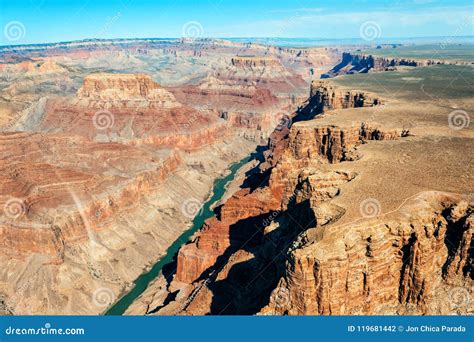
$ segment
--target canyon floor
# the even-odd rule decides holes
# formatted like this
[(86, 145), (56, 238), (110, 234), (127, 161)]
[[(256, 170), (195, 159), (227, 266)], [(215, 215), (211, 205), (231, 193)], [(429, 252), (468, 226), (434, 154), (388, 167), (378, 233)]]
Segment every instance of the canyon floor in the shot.
[(0, 49), (0, 234), (3, 248), (0, 254), (0, 309), (3, 314), (102, 314), (133, 287), (133, 281), (163, 257), (168, 249), (191, 224), (211, 195), (215, 180), (226, 174), (230, 165), (252, 155), (213, 207), (215, 212), (150, 285), (130, 306), (125, 314), (151, 315), (252, 314), (268, 315), (349, 314), (474, 314), (473, 220), (474, 194), (473, 160), (474, 132), (470, 120), (474, 111), (472, 54), (457, 46), (430, 53), (434, 47), (369, 50), (340, 47), (288, 48), (215, 40), (154, 40), (89, 41)]

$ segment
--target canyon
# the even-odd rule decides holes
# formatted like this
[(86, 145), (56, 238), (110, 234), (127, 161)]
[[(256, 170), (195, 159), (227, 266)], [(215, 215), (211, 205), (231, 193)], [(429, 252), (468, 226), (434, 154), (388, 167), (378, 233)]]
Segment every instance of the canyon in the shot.
[(409, 66), (410, 67), (417, 67), (435, 65), (467, 65), (472, 63), (466, 60), (456, 60), (431, 58), (431, 59), (422, 58), (386, 57), (368, 54), (364, 54), (356, 51), (354, 52), (343, 52), (342, 55), (341, 61), (326, 73), (322, 74), (322, 78), (328, 78), (335, 77), (339, 75), (359, 73), (396, 70), (397, 67)]
[[(210, 197), (214, 181), (225, 174), (230, 165), (252, 154), (258, 145), (264, 144), (284, 113), (299, 105), (307, 91), (309, 67), (322, 69), (333, 62), (337, 52), (317, 48), (312, 51), (313, 56), (325, 56), (324, 62), (316, 58), (299, 58), (300, 51), (218, 41), (117, 40), (113, 41), (69, 43), (22, 47), (3, 47), (0, 52), (0, 170), (0, 234), (3, 248), (0, 254), (0, 311), (5, 314), (101, 314), (132, 286), (135, 279), (165, 253), (166, 249), (187, 229), (205, 201)], [(237, 62), (248, 59), (252, 55), (253, 65)]]
[[(388, 91), (382, 95), (364, 89), (356, 90), (336, 80), (313, 80), (308, 101), (291, 115), (291, 124), (272, 132), (263, 161), (240, 184), (240, 188), (216, 209), (216, 216), (207, 221), (191, 242), (181, 248), (170, 272), (158, 278), (128, 310), (127, 314), (170, 315), (345, 315), (378, 314), (472, 314), (474, 307), (472, 300), (473, 282), (473, 206), (472, 156), (463, 153), (464, 148), (472, 149), (474, 135), (469, 125), (461, 132), (448, 125), (446, 107), (453, 111), (459, 106), (471, 112), (473, 100), (444, 94), (434, 104), (432, 98), (423, 97), (421, 87), (408, 96)], [(396, 77), (405, 78), (409, 71), (403, 71)], [(419, 105), (410, 100), (414, 96), (421, 100)], [(438, 71), (437, 77), (447, 77)]]
[[(0, 235), (3, 248), (0, 254), (0, 309), (3, 314), (101, 314), (133, 287), (133, 281), (157, 262), (191, 225), (211, 196), (215, 180), (227, 174), (229, 166), (248, 157), (221, 200), (213, 204), (214, 215), (180, 248), (172, 261), (124, 313), (134, 315), (350, 315), (373, 314), (473, 314), (473, 202), (472, 154), (474, 135), (468, 116), (474, 109), (472, 90), (443, 67), (471, 74), (470, 64), (416, 59), (373, 57), (334, 47), (288, 48), (220, 40), (128, 40), (86, 41), (0, 49), (0, 209)], [(424, 88), (424, 69), (439, 80), (444, 87)], [(467, 114), (467, 125), (451, 119), (454, 113)]]

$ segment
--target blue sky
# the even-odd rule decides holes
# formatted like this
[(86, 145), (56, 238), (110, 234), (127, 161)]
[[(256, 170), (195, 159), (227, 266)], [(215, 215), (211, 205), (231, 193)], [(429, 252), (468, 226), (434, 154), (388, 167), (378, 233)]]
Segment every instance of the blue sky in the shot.
[(212, 0), (195, 1), (183, 0), (112, 0), (108, 1), (90, 0), (0, 0), (1, 45), (39, 43), (95, 38), (168, 37), (180, 37), (186, 34), (204, 37), (286, 37), (335, 39), (344, 38), (359, 38), (362, 24), (369, 22), (376, 26), (380, 38), (403, 37), (459, 36), (474, 35), (473, 23), (474, 13), (473, 0), (463, 1), (408, 0), (376, 1), (328, 1), (290, 0), (286, 1)]

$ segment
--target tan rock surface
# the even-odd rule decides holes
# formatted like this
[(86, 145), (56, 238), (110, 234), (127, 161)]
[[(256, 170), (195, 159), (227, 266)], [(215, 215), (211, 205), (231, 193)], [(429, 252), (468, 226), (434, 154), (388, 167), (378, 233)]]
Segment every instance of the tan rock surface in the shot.
[[(51, 44), (25, 49), (0, 48), (0, 238), (4, 247), (0, 256), (0, 310), (5, 313), (24, 314), (93, 314), (103, 312), (131, 283), (143, 270), (158, 259), (190, 223), (192, 215), (183, 211), (183, 204), (190, 200), (200, 203), (206, 199), (216, 177), (223, 174), (228, 165), (248, 155), (273, 128), (275, 113), (296, 104), (291, 97), (293, 91), (307, 92), (303, 75), (312, 64), (302, 64), (298, 56), (300, 50), (270, 51), (276, 64), (265, 66), (265, 75), (239, 68), (233, 69), (231, 60), (239, 53), (261, 55), (268, 54), (267, 47), (217, 41), (199, 42), (154, 42), (130, 39), (124, 41), (80, 42)], [(297, 87), (285, 84), (282, 75), (291, 75), (298, 83)], [(279, 83), (278, 91), (258, 84)], [(331, 60), (324, 50), (317, 50), (317, 54)], [(203, 102), (207, 96), (211, 100), (208, 106)], [(277, 68), (279, 75), (271, 75)]]
[[(192, 243), (182, 248), (178, 260), (178, 270), (168, 289), (187, 289), (185, 293), (152, 314), (468, 314), (473, 312), (472, 292), (474, 275), (472, 271), (472, 214), (474, 203), (469, 190), (473, 188), (472, 157), (464, 152), (474, 141), (472, 128), (453, 129), (445, 106), (455, 101), (467, 110), (473, 109), (471, 100), (449, 98), (416, 106), (409, 102), (414, 95), (382, 98), (367, 92), (318, 81), (314, 82), (308, 106), (294, 117), (290, 131), (276, 130), (272, 136), (261, 174), (252, 176), (247, 181), (247, 186), (224, 204), (216, 218), (210, 220)], [(144, 301), (152, 297), (152, 288), (144, 294)], [(200, 256), (213, 256), (215, 263), (205, 260)], [(133, 312), (147, 313), (135, 307)]]

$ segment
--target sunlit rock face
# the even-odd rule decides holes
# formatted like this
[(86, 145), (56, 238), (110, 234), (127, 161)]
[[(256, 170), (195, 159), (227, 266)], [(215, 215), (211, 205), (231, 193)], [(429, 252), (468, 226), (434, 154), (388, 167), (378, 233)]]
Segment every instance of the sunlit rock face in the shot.
[[(464, 193), (466, 176), (469, 172), (464, 163), (470, 164), (459, 148), (473, 137), (471, 131), (459, 140), (452, 129), (433, 120), (431, 131), (414, 130), (419, 136), (412, 136), (403, 123), (407, 115), (417, 121), (420, 108), (406, 109), (413, 105), (402, 98), (382, 98), (377, 93), (345, 88), (328, 81), (313, 81), (307, 106), (293, 115), (291, 127), (278, 127), (271, 135), (259, 172), (247, 176), (244, 188), (234, 194), (219, 209), (215, 217), (208, 220), (190, 243), (182, 247), (178, 254), (176, 270), (172, 277), (158, 279), (129, 310), (129, 314), (186, 314), (338, 315), (383, 314), (469, 314), (472, 310), (472, 284), (474, 277), (472, 265), (473, 221), (473, 197)], [(444, 165), (457, 175), (455, 180), (445, 176), (443, 184), (438, 181), (444, 174), (430, 155), (435, 150), (450, 151), (449, 163)], [(431, 133), (451, 136), (442, 144), (431, 144)], [(173, 293), (173, 301), (165, 302), (169, 293)], [(443, 113), (441, 108), (433, 108), (433, 113)]]
[[(0, 236), (3, 248), (0, 253), (0, 311), (7, 314), (96, 314), (104, 312), (148, 265), (156, 261), (190, 224), (195, 213), (189, 214), (182, 208), (190, 201), (199, 207), (208, 197), (215, 179), (224, 174), (228, 166), (250, 154), (260, 144), (265, 144), (283, 112), (293, 112), (305, 98), (308, 82), (306, 61), (299, 57), (300, 50), (279, 50), (222, 41), (190, 42), (129, 41), (61, 43), (14, 49), (2, 48), (0, 52)], [(260, 66), (233, 65), (232, 59), (242, 53), (266, 60), (268, 53), (273, 61)], [(324, 56), (324, 61), (313, 58), (318, 67), (331, 64), (335, 56), (317, 48), (313, 55)], [(295, 80), (294, 84), (285, 83), (285, 76)]]
[(164, 107), (175, 107), (179, 105), (172, 94), (153, 81), (149, 75), (137, 74), (121, 74), (98, 73), (87, 76), (84, 80), (84, 85), (78, 90), (78, 97), (93, 100), (111, 101), (118, 100), (138, 100), (156, 101)]

